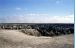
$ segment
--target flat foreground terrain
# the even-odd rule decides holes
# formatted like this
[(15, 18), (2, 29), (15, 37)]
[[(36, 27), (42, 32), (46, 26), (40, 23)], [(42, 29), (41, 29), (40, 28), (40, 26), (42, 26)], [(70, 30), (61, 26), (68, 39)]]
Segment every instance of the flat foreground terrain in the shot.
[(17, 30), (0, 30), (0, 48), (73, 48), (74, 44), (73, 46), (73, 34), (68, 35), (64, 35), (55, 37), (44, 37), (40, 36), (42, 37), (29, 36)]

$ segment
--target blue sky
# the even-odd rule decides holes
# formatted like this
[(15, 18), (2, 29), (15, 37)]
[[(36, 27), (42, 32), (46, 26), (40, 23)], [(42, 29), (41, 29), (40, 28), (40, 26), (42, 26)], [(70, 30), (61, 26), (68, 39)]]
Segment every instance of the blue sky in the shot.
[(0, 22), (3, 23), (73, 23), (74, 22), (73, 18), (74, 20), (74, 0), (0, 0)]

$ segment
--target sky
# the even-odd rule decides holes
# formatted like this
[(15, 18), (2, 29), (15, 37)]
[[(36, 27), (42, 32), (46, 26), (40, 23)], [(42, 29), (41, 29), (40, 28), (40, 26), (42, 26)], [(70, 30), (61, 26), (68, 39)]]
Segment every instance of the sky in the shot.
[(0, 23), (74, 23), (74, 0), (0, 0)]

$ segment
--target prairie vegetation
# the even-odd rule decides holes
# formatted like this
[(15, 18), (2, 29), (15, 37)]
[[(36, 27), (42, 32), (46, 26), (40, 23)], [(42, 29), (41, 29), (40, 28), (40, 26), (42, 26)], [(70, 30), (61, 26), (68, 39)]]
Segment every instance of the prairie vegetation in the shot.
[(73, 34), (74, 32), (74, 24), (24, 24), (20, 23), (22, 24), (18, 23), (20, 24), (16, 23), (12, 23), (14, 24), (9, 23), (7, 24), (0, 24), (0, 28), (3, 29), (16, 30), (21, 30), (23, 33), (28, 34), (35, 36), (41, 36), (39, 35), (44, 36), (57, 36), (69, 34)]

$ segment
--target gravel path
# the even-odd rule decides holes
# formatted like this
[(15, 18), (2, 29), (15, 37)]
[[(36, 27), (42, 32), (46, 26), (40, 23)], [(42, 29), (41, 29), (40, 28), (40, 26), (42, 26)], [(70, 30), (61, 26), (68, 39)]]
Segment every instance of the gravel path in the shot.
[(24, 35), (26, 34), (19, 32), (21, 31), (15, 30), (0, 30), (0, 48), (74, 48), (73, 45), (74, 47), (73, 42), (73, 34), (68, 35), (64, 35), (56, 37), (39, 37)]

